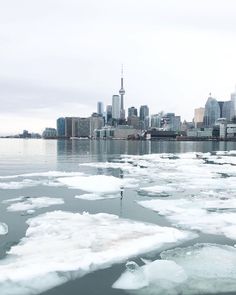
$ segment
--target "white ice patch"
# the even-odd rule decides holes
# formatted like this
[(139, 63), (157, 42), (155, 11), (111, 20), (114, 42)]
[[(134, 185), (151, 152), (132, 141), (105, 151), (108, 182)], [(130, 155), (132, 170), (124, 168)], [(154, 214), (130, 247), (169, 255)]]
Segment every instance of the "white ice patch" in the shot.
[[(134, 262), (128, 262), (126, 265), (127, 269), (121, 276), (112, 286), (112, 287), (117, 289), (136, 290), (153, 284), (157, 285), (161, 284), (166, 286), (171, 287), (183, 282), (188, 278), (183, 268), (172, 261), (164, 260), (157, 260), (152, 262), (148, 263), (141, 267), (140, 267)], [(132, 267), (131, 269), (130, 264)]]
[(140, 188), (141, 191), (145, 191), (151, 193), (165, 193), (172, 192), (180, 189), (177, 188), (169, 185), (163, 186), (165, 185), (154, 185), (156, 186), (144, 187)]
[(21, 181), (16, 182), (18, 181), (4, 182), (0, 182), (0, 189), (13, 189), (15, 190), (30, 187), (36, 186), (40, 184), (42, 182), (38, 181), (29, 179), (25, 179)]
[(90, 201), (97, 200), (110, 199), (115, 198), (119, 198), (122, 196), (119, 194), (105, 194), (107, 195), (103, 194), (93, 193), (87, 193), (89, 194), (76, 195), (75, 198), (79, 199), (88, 200), (92, 200)]
[(58, 177), (75, 176), (79, 176), (84, 175), (84, 173), (78, 172), (74, 172), (56, 171), (49, 171), (45, 172), (40, 172), (28, 173), (13, 175), (0, 176), (0, 179), (12, 179), (20, 177), (45, 177), (54, 178)]
[(165, 216), (171, 221), (175, 224), (181, 227), (193, 230), (201, 231), (206, 233), (224, 235), (229, 238), (236, 239), (236, 199), (216, 199), (207, 198), (207, 196), (195, 198), (183, 199), (162, 200), (158, 199), (137, 202), (142, 206), (149, 209), (156, 211), (161, 215)]
[(7, 207), (7, 210), (12, 212), (19, 211), (27, 211), (29, 215), (30, 214), (34, 213), (35, 208), (36, 209), (39, 209), (49, 207), (53, 205), (59, 205), (64, 204), (64, 200), (61, 198), (40, 197), (20, 197), (18, 198), (6, 200), (2, 203), (7, 203), (17, 201), (19, 202), (14, 203)]
[(6, 235), (8, 232), (8, 228), (7, 224), (0, 222), (0, 235)]
[(162, 260), (157, 260), (141, 267), (136, 266), (134, 269), (128, 270), (114, 283), (113, 287), (124, 289), (140, 289), (135, 294), (155, 295), (172, 294), (192, 295), (199, 294), (216, 294), (230, 292), (236, 292), (236, 248), (222, 245), (208, 244), (197, 244), (197, 245), (185, 248), (178, 248), (162, 252), (161, 255)]
[(103, 213), (93, 215), (86, 213), (81, 214), (68, 212), (56, 211), (46, 213), (37, 217), (27, 220), (29, 226), (26, 232), (26, 236), (22, 239), (18, 245), (12, 247), (8, 252), (8, 256), (0, 261), (0, 293), (10, 295), (23, 295), (36, 294), (44, 291), (52, 287), (63, 283), (73, 278), (78, 277), (95, 270), (107, 267), (114, 263), (126, 260), (130, 257), (143, 253), (167, 247), (173, 243), (178, 243), (182, 241), (193, 237), (191, 233), (184, 232), (177, 229), (165, 227), (122, 219), (117, 216)]
[(103, 194), (102, 193), (106, 194), (120, 191), (122, 189), (125, 187), (136, 187), (137, 180), (133, 179), (123, 179), (111, 176), (101, 175), (92, 175), (94, 176), (89, 176), (85, 177), (81, 176), (73, 177), (60, 178), (57, 180), (70, 188), (77, 189), (93, 193)]

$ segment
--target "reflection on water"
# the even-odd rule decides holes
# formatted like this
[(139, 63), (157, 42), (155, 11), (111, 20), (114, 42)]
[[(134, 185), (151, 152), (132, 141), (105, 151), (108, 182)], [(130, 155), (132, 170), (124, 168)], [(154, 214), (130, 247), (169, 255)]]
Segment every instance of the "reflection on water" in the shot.
[(85, 140), (61, 140), (55, 141), (57, 145), (57, 153), (58, 157), (71, 157), (86, 156), (87, 158), (95, 156), (97, 161), (103, 161), (109, 157), (109, 155), (114, 155), (127, 154), (134, 155), (138, 154), (165, 153), (173, 153), (196, 152), (207, 152), (217, 150), (230, 150), (236, 148), (236, 142), (219, 142), (215, 141), (191, 142), (169, 141), (138, 141), (116, 140)]

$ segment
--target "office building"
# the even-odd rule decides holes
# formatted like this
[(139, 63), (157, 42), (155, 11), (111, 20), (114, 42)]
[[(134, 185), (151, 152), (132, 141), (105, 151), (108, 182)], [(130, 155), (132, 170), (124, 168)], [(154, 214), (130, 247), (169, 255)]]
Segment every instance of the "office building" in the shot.
[(118, 95), (113, 95), (112, 98), (112, 119), (117, 120), (121, 119), (120, 118), (121, 109), (120, 100), (120, 96)]
[(205, 105), (204, 117), (203, 122), (204, 120), (204, 126), (207, 127), (211, 127), (215, 124), (216, 120), (220, 118), (221, 113), (220, 106), (217, 100), (211, 97), (211, 93)]
[(58, 118), (57, 121), (57, 135), (60, 139), (61, 138), (65, 137), (65, 118), (61, 117), (62, 118)]
[(104, 110), (103, 103), (99, 101), (97, 104), (97, 114), (101, 115), (102, 116), (103, 116)]
[(194, 111), (194, 120), (195, 128), (201, 127), (203, 124), (204, 115), (205, 109), (202, 107), (198, 108), (197, 107)]
[(134, 116), (138, 116), (138, 113), (137, 108), (136, 108), (132, 106), (133, 107), (128, 108), (128, 117)]

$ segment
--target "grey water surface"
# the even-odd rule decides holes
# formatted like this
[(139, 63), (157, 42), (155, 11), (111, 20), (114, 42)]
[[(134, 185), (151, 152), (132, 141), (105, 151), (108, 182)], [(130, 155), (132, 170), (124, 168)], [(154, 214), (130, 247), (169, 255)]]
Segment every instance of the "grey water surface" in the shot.
[[(83, 163), (113, 161), (119, 159), (121, 155), (139, 155), (159, 153), (209, 152), (213, 151), (236, 150), (236, 142), (187, 142), (165, 141), (145, 141), (103, 140), (99, 141), (91, 140), (43, 140), (11, 139), (0, 139), (0, 176), (51, 171), (83, 172), (91, 174), (104, 174), (119, 177), (123, 175), (121, 169), (115, 169), (111, 168), (105, 169), (93, 167), (79, 166)], [(4, 200), (21, 196), (47, 196), (63, 198), (66, 204), (56, 205), (42, 209), (38, 209), (33, 217), (48, 211), (61, 210), (76, 212), (84, 212), (95, 213), (102, 212), (114, 214), (124, 218), (153, 223), (163, 226), (171, 226), (170, 222), (164, 217), (152, 211), (139, 206), (136, 201), (144, 198), (134, 189), (130, 188), (125, 190), (122, 198), (91, 201), (73, 198), (78, 190), (69, 189), (58, 186), (46, 186), (40, 185), (15, 189), (0, 189), (0, 210), (1, 222), (5, 222), (9, 228), (8, 234), (0, 237), (0, 258), (3, 259), (12, 245), (16, 245), (25, 235), (27, 227), (26, 221), (30, 216), (17, 212), (7, 212), (7, 204), (1, 203)], [(42, 293), (44, 295), (116, 295), (127, 294), (125, 290), (112, 289), (112, 285), (125, 269), (125, 263), (119, 263), (105, 269), (96, 271)], [(200, 233), (198, 238), (182, 243), (181, 247), (192, 245), (200, 242), (234, 245), (234, 242), (226, 237)], [(155, 259), (159, 257), (159, 252), (142, 255), (133, 259), (141, 264), (140, 257)], [(12, 179), (4, 180), (0, 181), (13, 181)]]

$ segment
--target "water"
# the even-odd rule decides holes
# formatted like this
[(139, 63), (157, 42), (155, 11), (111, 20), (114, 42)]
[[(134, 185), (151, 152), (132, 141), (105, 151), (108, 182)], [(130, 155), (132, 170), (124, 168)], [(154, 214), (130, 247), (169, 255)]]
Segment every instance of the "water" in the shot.
[[(92, 167), (80, 165), (84, 163), (107, 162), (118, 161), (122, 155), (139, 155), (169, 153), (177, 153), (223, 151), (236, 150), (236, 142), (185, 142), (163, 141), (134, 141), (114, 140), (108, 141), (72, 140), (36, 140), (0, 139), (0, 176), (15, 175), (53, 171), (81, 172), (92, 175), (111, 175), (119, 178), (126, 177), (121, 169)], [(39, 181), (38, 185), (16, 189), (0, 189), (0, 201), (21, 196), (36, 197), (44, 196), (61, 198), (66, 202), (62, 205), (56, 205), (45, 208), (38, 209), (31, 217), (23, 212), (10, 212), (5, 209), (10, 205), (1, 203), (0, 210), (1, 222), (5, 222), (9, 228), (9, 234), (0, 237), (0, 256), (3, 260), (7, 251), (24, 237), (27, 227), (26, 220), (43, 213), (58, 210), (74, 212), (88, 212), (92, 214), (101, 212), (114, 214), (124, 218), (166, 226), (173, 226), (171, 220), (159, 215), (155, 212), (142, 207), (136, 202), (151, 198), (144, 193), (140, 193), (134, 188), (128, 188), (124, 190), (123, 199), (118, 198), (93, 201), (74, 199), (75, 195), (82, 192), (77, 189), (69, 189), (63, 186), (49, 186), (41, 184), (41, 176), (34, 176), (34, 180)], [(84, 276), (73, 280), (44, 292), (41, 294), (48, 295), (76, 294), (91, 295), (100, 295), (127, 294), (126, 290), (112, 289), (112, 285), (125, 269), (125, 262), (121, 262), (104, 269), (95, 271)], [(182, 243), (181, 247), (190, 246), (200, 242), (234, 245), (235, 241), (222, 235), (199, 232), (199, 237)], [(158, 258), (160, 250), (131, 258), (141, 264), (140, 257), (150, 257), (152, 261)], [(19, 181), (25, 178), (32, 179), (32, 177), (22, 177), (17, 179), (1, 179), (1, 182)], [(182, 193), (176, 193), (175, 197), (180, 198)], [(140, 184), (143, 181), (140, 176)], [(132, 294), (137, 294), (134, 290)]]

